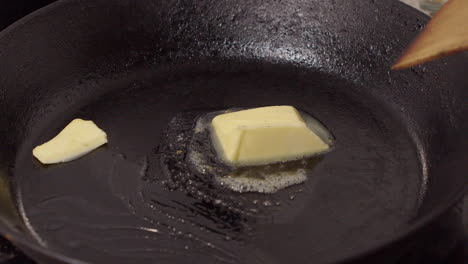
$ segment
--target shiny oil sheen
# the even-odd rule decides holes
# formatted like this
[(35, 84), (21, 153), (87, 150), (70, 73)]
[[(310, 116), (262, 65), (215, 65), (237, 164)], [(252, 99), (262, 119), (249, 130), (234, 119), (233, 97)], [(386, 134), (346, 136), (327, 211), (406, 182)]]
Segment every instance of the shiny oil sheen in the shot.
[[(336, 242), (350, 243), (349, 250), (362, 246), (378, 236), (385, 237), (406, 226), (413, 217), (418, 206), (421, 181), (421, 168), (415, 146), (405, 127), (369, 95), (355, 92), (360, 87), (341, 79), (311, 70), (300, 69), (292, 65), (279, 65), (233, 62), (228, 64), (211, 63), (171, 68), (172, 75), (141, 72), (132, 79), (108, 84), (117, 87), (114, 91), (91, 102), (74, 111), (59, 113), (55, 119), (47, 118), (18, 154), (16, 171), (24, 217), (39, 241), (68, 255), (94, 262), (132, 263), (139, 262), (185, 263), (181, 257), (190, 254), (189, 262), (281, 263), (289, 257), (298, 263), (307, 263), (309, 257), (334, 248)], [(307, 181), (270, 194), (234, 192), (220, 185), (212, 174), (196, 170), (188, 160), (188, 145), (197, 143), (192, 140), (197, 119), (204, 114), (231, 106), (256, 107), (260, 98), (266, 104), (290, 104), (313, 114), (326, 125), (336, 136), (335, 149), (312, 164), (312, 173)], [(107, 145), (73, 162), (45, 167), (34, 160), (30, 151), (33, 146), (59, 131), (71, 116), (94, 120), (109, 135)], [(338, 82), (348, 88), (330, 94)], [(181, 104), (179, 91), (186, 91), (186, 100)], [(305, 96), (291, 97), (291, 91), (303, 92)], [(231, 94), (229, 103), (223, 101), (226, 92)], [(222, 82), (225, 91), (215, 92)], [(269, 93), (257, 93), (268, 89)]]

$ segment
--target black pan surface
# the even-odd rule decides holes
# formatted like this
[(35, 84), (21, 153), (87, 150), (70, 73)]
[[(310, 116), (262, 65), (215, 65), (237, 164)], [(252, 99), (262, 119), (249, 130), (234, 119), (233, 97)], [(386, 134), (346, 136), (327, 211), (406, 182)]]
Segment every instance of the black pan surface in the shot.
[[(389, 72), (389, 66), (427, 19), (394, 1), (340, 3), (332, 1), (77, 1), (62, 1), (36, 13), (0, 34), (0, 78), (1, 104), (5, 113), (0, 121), (1, 152), (20, 221), (5, 218), (13, 225), (24, 223), (22, 235), (9, 231), (29, 248), (34, 240), (42, 252), (54, 252), (71, 258), (93, 263), (325, 263), (350, 259), (390, 242), (427, 222), (460, 197), (466, 188), (466, 125), (467, 58), (458, 57), (400, 72)], [(199, 175), (187, 164), (187, 151), (196, 118), (205, 113), (235, 107), (255, 107), (280, 104), (292, 105), (318, 118), (337, 138), (335, 149), (317, 162), (307, 182), (270, 194), (239, 194), (214, 184), (210, 174)], [(88, 155), (70, 163), (43, 166), (31, 156), (32, 149), (55, 135), (71, 120), (78, 117), (92, 120), (108, 133), (109, 143)]]

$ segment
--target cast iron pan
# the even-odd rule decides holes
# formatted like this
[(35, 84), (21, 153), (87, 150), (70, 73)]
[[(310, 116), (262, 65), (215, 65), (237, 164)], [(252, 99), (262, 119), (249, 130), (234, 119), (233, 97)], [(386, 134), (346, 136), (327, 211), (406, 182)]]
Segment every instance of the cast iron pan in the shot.
[[(462, 196), (467, 186), (467, 60), (462, 55), (402, 72), (390, 72), (389, 67), (427, 20), (425, 16), (395, 1), (225, 0), (139, 0), (64, 0), (51, 5), (21, 20), (0, 34), (0, 151), (2, 183), (2, 219), (1, 232), (39, 261), (79, 263), (270, 263), (329, 263), (383, 256), (379, 263), (392, 262), (400, 255), (391, 250), (403, 248), (430, 223)], [(237, 194), (213, 183), (209, 175), (199, 175), (186, 163), (186, 150), (196, 117), (207, 112), (236, 107), (255, 107), (280, 104), (291, 105), (311, 114), (324, 123), (337, 138), (335, 149), (317, 162), (307, 182), (270, 194)], [(32, 148), (50, 139), (71, 120), (78, 117), (92, 120), (108, 133), (109, 143), (86, 156), (65, 164), (42, 166), (31, 154)]]

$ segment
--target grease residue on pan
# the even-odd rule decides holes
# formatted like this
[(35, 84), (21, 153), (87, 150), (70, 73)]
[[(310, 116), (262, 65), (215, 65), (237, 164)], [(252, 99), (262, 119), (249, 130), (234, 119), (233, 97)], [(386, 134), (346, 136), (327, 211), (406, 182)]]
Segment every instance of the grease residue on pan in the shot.
[[(407, 129), (378, 101), (363, 93), (359, 86), (323, 72), (297, 68), (292, 65), (269, 65), (241, 62), (173, 66), (168, 73), (136, 73), (118, 80), (103, 81), (99, 84), (112, 92), (90, 103), (84, 102), (79, 110), (71, 113), (65, 106), (52, 109), (49, 115), (38, 116), (34, 128), (17, 153), (14, 177), (24, 214), (40, 238), (51, 248), (69, 256), (96, 263), (288, 263), (308, 263), (311, 258), (325, 261), (336, 253), (345, 254), (357, 248), (365, 248), (376, 240), (390, 236), (410, 221), (417, 207), (421, 175), (418, 156)], [(257, 107), (261, 101), (264, 105), (290, 104), (314, 114), (333, 132), (337, 140), (335, 149), (313, 167), (313, 176), (303, 183), (279, 190), (273, 194), (234, 192), (220, 186), (208, 174), (196, 173), (187, 161), (187, 148), (190, 144), (197, 117), (205, 113), (234, 106)], [(71, 119), (77, 116), (95, 121), (108, 133), (109, 144), (73, 162), (43, 167), (32, 159), (31, 152), (33, 147), (59, 130)], [(53, 99), (61, 100), (58, 93)]]

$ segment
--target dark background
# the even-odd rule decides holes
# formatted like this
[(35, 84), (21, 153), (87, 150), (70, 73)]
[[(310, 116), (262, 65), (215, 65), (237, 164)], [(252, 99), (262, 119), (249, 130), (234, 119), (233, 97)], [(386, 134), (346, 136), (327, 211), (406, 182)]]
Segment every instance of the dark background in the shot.
[[(428, 239), (422, 240), (419, 244), (415, 246), (415, 254), (410, 256), (406, 256), (399, 262), (402, 264), (413, 264), (420, 263), (429, 264), (433, 263), (442, 264), (464, 264), (468, 263), (468, 196), (453, 209), (448, 212), (441, 220), (433, 225), (431, 233), (428, 233)], [(26, 15), (40, 8), (58, 0), (0, 0), (0, 31), (9, 25)], [(0, 264), (30, 264), (34, 263), (18, 251), (7, 241), (0, 237)]]

